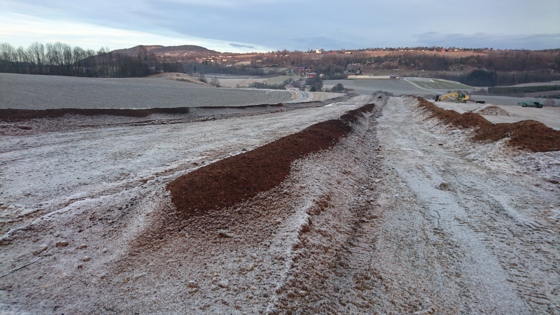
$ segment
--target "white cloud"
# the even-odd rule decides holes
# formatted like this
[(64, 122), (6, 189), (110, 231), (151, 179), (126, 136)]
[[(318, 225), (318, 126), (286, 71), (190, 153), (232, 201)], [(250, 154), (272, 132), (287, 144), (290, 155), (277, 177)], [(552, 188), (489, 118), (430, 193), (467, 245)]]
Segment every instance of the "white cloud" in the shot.
[[(472, 0), (467, 4), (459, 0), (434, 0), (412, 1), (405, 4), (392, 0), (367, 1), (363, 0), (348, 0), (344, 2), (333, 0), (312, 1), (278, 0), (100, 0), (93, 1), (77, 0), (0, 0), (0, 42), (49, 42), (59, 40), (73, 45), (118, 48), (133, 46), (140, 44), (160, 44), (165, 45), (194, 44), (220, 51), (234, 51), (249, 50), (251, 46), (257, 51), (305, 49), (321, 47), (325, 49), (379, 47), (393, 47), (423, 45), (423, 41), (430, 42), (454, 41), (472, 47), (491, 44), (493, 39), (502, 39), (494, 42), (501, 45), (514, 39), (517, 47), (532, 48), (535, 44), (535, 36), (560, 34), (560, 26), (557, 15), (560, 5), (559, 0), (535, 0), (530, 3), (525, 0), (509, 0), (508, 5), (486, 0)], [(475, 34), (471, 36), (447, 37), (436, 36), (431, 38), (419, 34)], [(500, 36), (481, 37), (476, 34), (492, 33)], [(547, 48), (559, 47), (557, 42), (548, 42)]]
[(213, 50), (233, 52), (260, 51), (271, 51), (272, 49), (249, 43), (240, 43), (234, 46), (230, 45), (231, 41), (224, 41), (201, 38), (177, 34), (161, 34), (138, 31), (126, 30), (71, 21), (58, 21), (54, 23), (50, 20), (18, 14), (0, 14), (0, 42), (6, 42), (16, 47), (20, 46), (27, 47), (33, 42), (50, 43), (59, 41), (74, 46), (79, 46), (85, 49), (98, 49), (102, 47), (108, 47), (114, 49), (127, 48), (142, 44), (146, 45), (153, 44), (170, 46), (175, 45), (199, 45)]
[[(165, 2), (170, 3), (181, 5), (195, 5), (200, 6), (223, 7), (233, 7), (250, 6), (275, 3), (280, 3), (283, 1), (275, 0), (241, 0), (243, 1), (237, 0), (165, 0)], [(284, 1), (285, 4), (288, 1)]]

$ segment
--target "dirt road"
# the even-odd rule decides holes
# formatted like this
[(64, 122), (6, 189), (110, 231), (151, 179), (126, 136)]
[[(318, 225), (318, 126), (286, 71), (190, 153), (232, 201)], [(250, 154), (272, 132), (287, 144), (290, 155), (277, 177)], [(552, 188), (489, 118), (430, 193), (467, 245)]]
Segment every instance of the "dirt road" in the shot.
[[(521, 172), (506, 149), (499, 144), (471, 144), (465, 138), (464, 131), (445, 129), (435, 121), (424, 121), (421, 114), (411, 106), (414, 102), (403, 98), (391, 100), (379, 122), (378, 135), (383, 154), (383, 169), (386, 174), (378, 189), (378, 204), (382, 219), (371, 226), (373, 233), (373, 269), (390, 282), (380, 290), (388, 299), (385, 311), (409, 312), (433, 309), (437, 313), (558, 314), (559, 301), (560, 270), (557, 265), (560, 258), (558, 212), (560, 208), (558, 187), (529, 174)], [(411, 308), (410, 301), (418, 304)]]
[[(358, 120), (351, 134), (329, 150), (316, 153), (294, 163), (289, 177), (281, 185), (232, 207), (185, 219), (180, 226), (162, 226), (173, 207), (164, 186), (176, 177), (211, 162), (263, 144), (321, 120), (330, 119), (370, 101), (370, 97), (361, 96), (325, 107), (180, 125), (125, 127), (7, 137), (1, 155), (3, 234), (0, 250), (0, 312), (39, 313), (261, 314), (404, 314), (560, 314), (560, 297), (560, 195), (553, 179), (560, 173), (560, 153), (515, 153), (501, 143), (475, 144), (468, 140), (469, 131), (450, 129), (420, 111), (414, 98), (398, 97), (377, 100), (375, 111)], [(108, 156), (107, 163), (94, 163)]]
[[(344, 206), (329, 208), (331, 215), (322, 213), (323, 219), (312, 216), (312, 230), (303, 237), (308, 254), (303, 265), (292, 268), (292, 282), (282, 292), (288, 292), (278, 307), (280, 314), (287, 309), (296, 313), (373, 314), (558, 314), (560, 275), (557, 263), (560, 257), (558, 243), (560, 200), (557, 186), (535, 176), (519, 171), (520, 167), (508, 155), (509, 151), (500, 144), (471, 144), (465, 131), (447, 129), (435, 120), (425, 120), (426, 115), (415, 108), (415, 99), (391, 98), (378, 121), (376, 138), (373, 131), (366, 132), (366, 139), (378, 138), (378, 142), (362, 142), (369, 151), (362, 156), (353, 151), (364, 167), (355, 179), (358, 186), (342, 194), (343, 185), (329, 200), (346, 201)], [(559, 167), (556, 161), (550, 164), (556, 173)]]

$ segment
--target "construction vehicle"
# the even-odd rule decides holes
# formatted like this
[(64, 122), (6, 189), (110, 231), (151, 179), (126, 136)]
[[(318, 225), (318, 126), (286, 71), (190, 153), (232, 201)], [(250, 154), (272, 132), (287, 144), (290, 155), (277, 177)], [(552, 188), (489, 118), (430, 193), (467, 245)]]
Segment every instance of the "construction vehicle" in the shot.
[(443, 101), (447, 99), (454, 100), (452, 101), (460, 102), (464, 103), (468, 101), (470, 98), (466, 93), (462, 92), (452, 92), (441, 96), (437, 95), (435, 101)]
[(475, 101), (470, 99), (469, 95), (464, 92), (456, 91), (441, 96), (439, 95), (436, 96), (435, 101), (443, 101), (448, 99), (457, 102), (464, 103), (469, 102), (473, 102), (481, 104), (485, 104), (485, 101)]
[(543, 104), (537, 101), (525, 101), (521, 102), (518, 102), (518, 106), (519, 105), (523, 107), (531, 107), (542, 108), (543, 106)]

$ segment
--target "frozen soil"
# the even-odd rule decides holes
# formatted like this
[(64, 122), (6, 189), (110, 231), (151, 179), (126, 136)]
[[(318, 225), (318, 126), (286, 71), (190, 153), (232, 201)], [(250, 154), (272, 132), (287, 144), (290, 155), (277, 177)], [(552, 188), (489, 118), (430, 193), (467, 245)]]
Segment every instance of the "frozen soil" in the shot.
[[(20, 314), (49, 313), (82, 314), (144, 313), (223, 314), (458, 314), (560, 314), (560, 297), (560, 224), (560, 151), (534, 153), (506, 146), (507, 139), (497, 142), (471, 142), (475, 130), (453, 128), (417, 106), (421, 101), (412, 97), (374, 98), (375, 107), (349, 123), (353, 130), (325, 149), (307, 154), (292, 161), (289, 173), (277, 184), (248, 195), (233, 203), (180, 217), (167, 184), (203, 171), (207, 167), (227, 166), (229, 157), (243, 156), (323, 121), (338, 119), (346, 112), (373, 102), (370, 96), (358, 96), (323, 106), (206, 121), (165, 124), (103, 126), (6, 136), (0, 142), (0, 201), (2, 229), (0, 252), (0, 312)], [(266, 176), (255, 170), (257, 178)]]

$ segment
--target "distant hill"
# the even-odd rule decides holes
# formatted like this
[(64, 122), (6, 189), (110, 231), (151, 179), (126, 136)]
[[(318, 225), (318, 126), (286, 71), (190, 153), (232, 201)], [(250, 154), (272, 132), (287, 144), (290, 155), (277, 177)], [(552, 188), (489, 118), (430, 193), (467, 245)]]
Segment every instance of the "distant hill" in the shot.
[(166, 55), (173, 56), (184, 56), (194, 54), (196, 53), (201, 54), (219, 54), (219, 52), (212, 50), (210, 50), (204, 47), (193, 45), (170, 46), (154, 45), (141, 45), (130, 48), (115, 50), (111, 53), (133, 56), (137, 56), (141, 51), (141, 50), (145, 49), (148, 54), (153, 54), (157, 56), (162, 56)]

